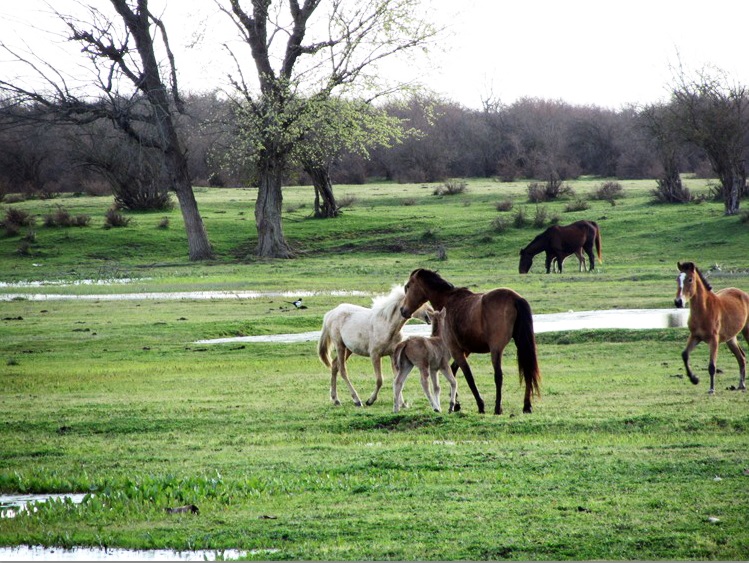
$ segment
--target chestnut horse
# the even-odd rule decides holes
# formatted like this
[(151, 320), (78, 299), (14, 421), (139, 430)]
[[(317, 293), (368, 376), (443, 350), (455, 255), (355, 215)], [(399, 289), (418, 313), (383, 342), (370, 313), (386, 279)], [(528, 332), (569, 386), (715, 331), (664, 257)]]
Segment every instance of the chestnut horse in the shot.
[(525, 381), (524, 413), (532, 412), (531, 398), (533, 394), (540, 395), (540, 373), (537, 360), (537, 353), (531, 309), (527, 301), (511, 289), (501, 288), (484, 293), (474, 293), (466, 288), (457, 288), (433, 271), (425, 269), (416, 269), (411, 274), (405, 286), (406, 294), (401, 313), (405, 319), (428, 300), (436, 311), (445, 308), (446, 314), (443, 338), (454, 360), (451, 367), (454, 375), (460, 367), (477, 403), (479, 413), (484, 413), (484, 402), (476, 386), (467, 358), (470, 353), (491, 353), (496, 391), (495, 414), (502, 414), (501, 398), (503, 375), (501, 364), (502, 352), (511, 339), (515, 340), (520, 378)]
[(677, 279), (678, 288), (675, 300), (675, 307), (682, 308), (688, 300), (690, 311), (688, 325), (690, 336), (682, 355), (689, 379), (695, 385), (699, 383), (699, 378), (693, 374), (689, 362), (689, 355), (700, 342), (706, 342), (709, 347), (710, 358), (708, 368), (710, 376), (710, 387), (708, 393), (714, 394), (716, 362), (719, 343), (725, 342), (738, 361), (740, 373), (738, 390), (745, 391), (746, 356), (737, 339), (738, 334), (742, 333), (745, 340), (749, 343), (749, 294), (737, 288), (726, 288), (714, 293), (710, 284), (693, 262), (680, 263), (676, 262), (680, 273)]
[(556, 260), (560, 274), (564, 259), (573, 254), (577, 256), (580, 263), (580, 271), (583, 271), (585, 263), (583, 256), (583, 250), (587, 253), (589, 260), (589, 272), (595, 268), (595, 258), (593, 250), (595, 244), (599, 261), (602, 262), (601, 249), (601, 237), (600, 230), (596, 222), (583, 220), (564, 226), (555, 225), (548, 228), (542, 233), (537, 236), (524, 248), (520, 250), (519, 273), (525, 274), (530, 270), (534, 256), (545, 251), (546, 255), (545, 265), (547, 275), (551, 270), (552, 262)]

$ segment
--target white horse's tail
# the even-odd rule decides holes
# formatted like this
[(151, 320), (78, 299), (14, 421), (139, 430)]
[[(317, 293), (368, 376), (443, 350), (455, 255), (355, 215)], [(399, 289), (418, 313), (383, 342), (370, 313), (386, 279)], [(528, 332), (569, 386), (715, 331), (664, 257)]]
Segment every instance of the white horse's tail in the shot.
[(321, 334), (318, 341), (318, 355), (323, 364), (328, 367), (331, 367), (331, 357), (329, 348), (331, 340), (327, 324), (323, 323)]

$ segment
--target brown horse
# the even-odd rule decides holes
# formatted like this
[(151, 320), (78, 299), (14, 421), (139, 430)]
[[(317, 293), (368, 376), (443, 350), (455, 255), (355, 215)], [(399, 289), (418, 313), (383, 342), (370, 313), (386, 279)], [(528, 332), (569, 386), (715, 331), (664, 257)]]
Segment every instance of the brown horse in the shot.
[(599, 261), (602, 262), (601, 249), (601, 237), (600, 230), (596, 222), (583, 220), (564, 226), (555, 225), (548, 228), (542, 233), (537, 236), (524, 248), (520, 250), (519, 273), (524, 274), (528, 272), (532, 265), (533, 257), (541, 252), (546, 252), (546, 272), (550, 274), (552, 263), (555, 259), (561, 274), (564, 259), (574, 253), (579, 259), (581, 272), (584, 267), (583, 249), (587, 254), (589, 259), (589, 272), (595, 268), (595, 258), (593, 250), (595, 244)]
[(693, 374), (689, 362), (690, 353), (701, 342), (706, 342), (709, 346), (710, 358), (708, 368), (710, 379), (709, 393), (714, 394), (716, 362), (719, 343), (725, 342), (738, 361), (740, 373), (738, 390), (745, 391), (746, 356), (737, 339), (738, 334), (742, 333), (745, 340), (749, 343), (749, 294), (737, 288), (727, 288), (714, 293), (710, 284), (693, 262), (676, 263), (680, 273), (677, 279), (678, 287), (675, 304), (679, 308), (684, 307), (686, 300), (690, 302), (690, 313), (688, 323), (690, 335), (682, 356), (689, 379), (695, 385), (699, 383), (699, 378)]
[(502, 353), (510, 339), (514, 339), (517, 350), (518, 365), (521, 381), (525, 380), (525, 392), (523, 412), (532, 413), (531, 395), (540, 395), (540, 375), (531, 309), (527, 301), (511, 289), (502, 288), (483, 293), (474, 293), (466, 288), (457, 288), (433, 271), (425, 269), (416, 269), (411, 274), (405, 286), (406, 295), (401, 312), (405, 319), (428, 300), (436, 311), (445, 308), (446, 314), (443, 338), (454, 360), (451, 368), (454, 374), (459, 366), (477, 403), (479, 412), (484, 414), (484, 402), (476, 386), (467, 358), (470, 353), (491, 353), (496, 391), (495, 414), (502, 414), (501, 399), (503, 376), (501, 364)]

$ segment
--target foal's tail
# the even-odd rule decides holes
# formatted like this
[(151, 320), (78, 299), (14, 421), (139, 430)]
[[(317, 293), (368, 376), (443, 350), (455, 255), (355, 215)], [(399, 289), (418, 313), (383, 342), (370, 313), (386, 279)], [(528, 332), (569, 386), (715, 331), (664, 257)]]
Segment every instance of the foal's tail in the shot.
[(331, 340), (327, 324), (323, 323), (321, 334), (318, 341), (318, 355), (323, 364), (328, 367), (331, 367), (331, 356), (329, 348)]
[(595, 244), (597, 251), (598, 259), (602, 264), (602, 254), (601, 247), (602, 243), (600, 229), (596, 223), (593, 224), (596, 226)]
[(540, 388), (541, 376), (537, 359), (537, 351), (533, 327), (532, 311), (529, 304), (524, 298), (518, 297), (515, 302), (517, 315), (513, 329), (513, 337), (517, 350), (517, 356), (520, 379), (525, 381), (526, 389), (526, 396), (529, 400), (531, 395), (540, 396)]

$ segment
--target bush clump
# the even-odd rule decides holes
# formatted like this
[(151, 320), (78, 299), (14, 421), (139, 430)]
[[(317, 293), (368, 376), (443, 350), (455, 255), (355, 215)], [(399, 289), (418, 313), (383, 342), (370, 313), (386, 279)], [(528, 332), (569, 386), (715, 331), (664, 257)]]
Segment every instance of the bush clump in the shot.
[(112, 207), (106, 212), (105, 217), (104, 229), (116, 228), (120, 228), (127, 227), (132, 219), (124, 216), (116, 207)]
[(594, 194), (594, 199), (605, 201), (613, 202), (614, 200), (623, 198), (624, 196), (623, 188), (619, 182), (614, 181), (610, 181), (602, 184), (597, 188)]
[(446, 182), (441, 186), (434, 189), (433, 194), (438, 196), (449, 195), (456, 195), (461, 194), (465, 192), (467, 188), (467, 183), (463, 181), (450, 180)]

